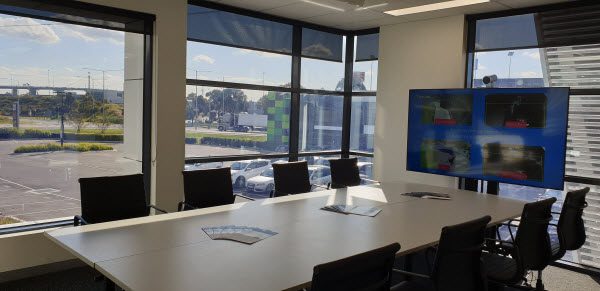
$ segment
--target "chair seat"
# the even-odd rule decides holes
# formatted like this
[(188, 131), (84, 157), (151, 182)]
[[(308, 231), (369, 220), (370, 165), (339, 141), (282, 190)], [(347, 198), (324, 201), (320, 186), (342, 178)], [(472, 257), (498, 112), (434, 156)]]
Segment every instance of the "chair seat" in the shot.
[(483, 253), (482, 256), (483, 261), (487, 275), (490, 280), (502, 283), (511, 284), (517, 283), (520, 279), (517, 273), (517, 263), (514, 259), (500, 255), (492, 253)]
[(390, 288), (391, 291), (434, 291), (435, 287), (433, 286), (432, 281), (418, 278), (411, 278), (411, 280), (400, 282), (401, 283), (395, 285)]

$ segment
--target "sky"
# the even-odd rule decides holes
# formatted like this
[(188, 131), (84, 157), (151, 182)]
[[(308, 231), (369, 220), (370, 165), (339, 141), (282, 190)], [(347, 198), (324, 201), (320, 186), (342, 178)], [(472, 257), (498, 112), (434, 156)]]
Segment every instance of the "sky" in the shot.
[(540, 49), (525, 49), (521, 50), (513, 50), (514, 53), (512, 59), (508, 55), (509, 51), (483, 52), (476, 53), (476, 69), (474, 77), (480, 79), (487, 75), (496, 74), (500, 78), (508, 78), (509, 74), (509, 63), (510, 65), (510, 78), (543, 78), (540, 56)]
[[(0, 14), (0, 85), (58, 86), (88, 88), (88, 71), (91, 75), (91, 88), (102, 88), (103, 79), (101, 70), (105, 70), (104, 82), (106, 89), (123, 90), (125, 50), (124, 43), (125, 33), (116, 31)], [(291, 56), (192, 42), (188, 43), (186, 76), (192, 78), (254, 84), (280, 86), (291, 83)], [(305, 88), (333, 90), (344, 75), (344, 63), (331, 62), (302, 58), (301, 86)], [(376, 91), (377, 75), (377, 62), (361, 62), (355, 64), (355, 71), (365, 73), (365, 86)], [(258, 100), (265, 92), (260, 91), (244, 90), (250, 100)], [(195, 86), (187, 86), (187, 93), (197, 92)], [(200, 88), (200, 93), (214, 88)]]
[(105, 89), (123, 90), (124, 70), (124, 41), (125, 33), (117, 31), (74, 25), (0, 14), (0, 85), (20, 85), (28, 83), (32, 85), (45, 86), (49, 85), (87, 88), (87, 75), (89, 70), (93, 88), (102, 88), (102, 72), (83, 68), (90, 68), (98, 70), (111, 70), (105, 73)]
[[(280, 86), (291, 83), (291, 56), (279, 54), (193, 42), (188, 42), (187, 53), (187, 78), (194, 79), (199, 79), (276, 86)], [(302, 71), (301, 78), (301, 86), (305, 88), (331, 90), (335, 90), (337, 84), (344, 76), (344, 63), (325, 61), (303, 58), (301, 66)], [(373, 76), (371, 89), (376, 91), (377, 73), (377, 62), (356, 62), (354, 71), (365, 72), (365, 82), (368, 89), (371, 82), (371, 76)], [(258, 100), (265, 93), (261, 91), (243, 90), (250, 100)], [(187, 86), (187, 93), (195, 93), (196, 86)], [(198, 87), (198, 94), (202, 94), (202, 90), (207, 91), (215, 88), (204, 88)]]

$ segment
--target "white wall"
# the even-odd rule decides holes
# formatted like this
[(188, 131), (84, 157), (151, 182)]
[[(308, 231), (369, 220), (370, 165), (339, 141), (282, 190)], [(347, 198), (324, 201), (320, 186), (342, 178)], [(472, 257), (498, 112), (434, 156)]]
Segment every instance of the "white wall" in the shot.
[(378, 84), (376, 125), (375, 134), (375, 149), (374, 176), (381, 181), (405, 181), (452, 187), (456, 186), (456, 179), (452, 178), (406, 171), (406, 160), (408, 109), (408, 95), (410, 89), (443, 88), (464, 88), (466, 49), (465, 25), (464, 15), (456, 16), (405, 23), (381, 27), (380, 34), (379, 77)]
[[(154, 203), (161, 207), (172, 211), (176, 210), (176, 204), (183, 198), (183, 183), (181, 174), (184, 164), (185, 73), (186, 65), (187, 0), (84, 0), (87, 2), (148, 13), (156, 15), (154, 46), (153, 100), (152, 175), (153, 180), (151, 197)], [(42, 232), (27, 233), (0, 237), (0, 272), (8, 271), (67, 260), (74, 258), (70, 254), (45, 238)]]

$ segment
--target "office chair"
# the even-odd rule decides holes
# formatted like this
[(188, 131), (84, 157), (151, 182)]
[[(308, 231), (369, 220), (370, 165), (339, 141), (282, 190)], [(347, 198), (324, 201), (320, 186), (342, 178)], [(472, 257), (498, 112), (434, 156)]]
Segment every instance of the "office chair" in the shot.
[(586, 195), (590, 190), (589, 186), (585, 188), (567, 193), (560, 213), (552, 212), (554, 214), (560, 214), (558, 224), (549, 224), (552, 226), (556, 227), (556, 235), (550, 234), (551, 241), (552, 257), (553, 261), (559, 260), (565, 255), (566, 251), (578, 250), (586, 242), (586, 233), (582, 216), (583, 215), (583, 211), (588, 205), (586, 201)]
[(163, 213), (167, 212), (147, 203), (143, 178), (142, 174), (106, 177), (79, 178), (81, 197), (81, 206), (82, 214), (75, 216), (74, 221), (75, 226), (148, 216), (151, 208)]
[(395, 269), (393, 271), (409, 277), (415, 277), (415, 279), (404, 281), (392, 287), (391, 290), (396, 291), (424, 291), (428, 290), (441, 291), (452, 291), (456, 290), (467, 291), (487, 291), (487, 280), (482, 265), (481, 257), (483, 244), (485, 239), (485, 230), (491, 219), (490, 215), (484, 217), (457, 225), (444, 227), (441, 232), (439, 243), (430, 275), (426, 275)]
[(310, 291), (356, 291), (360, 290), (379, 291), (386, 291), (390, 290), (392, 268), (395, 260), (395, 255), (400, 250), (400, 246), (397, 242), (389, 245), (360, 254), (339, 260), (315, 266), (313, 272), (311, 287)]
[(331, 188), (337, 189), (338, 188), (343, 188), (352, 186), (356, 186), (361, 184), (361, 179), (359, 169), (357, 165), (357, 158), (343, 158), (341, 159), (335, 159), (329, 160), (331, 172)]
[[(548, 229), (549, 224), (552, 218), (551, 213), (552, 206), (556, 199), (556, 197), (526, 204), (524, 207), (517, 230), (516, 235), (513, 240), (507, 241), (487, 239), (495, 243), (486, 247), (487, 251), (482, 255), (488, 279), (496, 285), (507, 285), (514, 288), (526, 290), (536, 290), (541, 291), (545, 289), (542, 280), (541, 272), (552, 260), (552, 254)], [(531, 287), (527, 281), (526, 276), (528, 271), (538, 271), (538, 277), (536, 283), (536, 287)], [(509, 228), (516, 226), (511, 223), (507, 224)]]
[(178, 210), (180, 211), (233, 204), (236, 196), (249, 200), (255, 200), (241, 194), (234, 194), (231, 177), (231, 172), (229, 167), (221, 168), (187, 171), (183, 171), (184, 187), (184, 192), (185, 200), (178, 203)]
[[(304, 193), (310, 192), (312, 189), (308, 169), (308, 165), (306, 161), (298, 161), (300, 162), (276, 163), (272, 164), (275, 188), (272, 192), (270, 196), (275, 197)], [(318, 184), (313, 186), (321, 187)]]

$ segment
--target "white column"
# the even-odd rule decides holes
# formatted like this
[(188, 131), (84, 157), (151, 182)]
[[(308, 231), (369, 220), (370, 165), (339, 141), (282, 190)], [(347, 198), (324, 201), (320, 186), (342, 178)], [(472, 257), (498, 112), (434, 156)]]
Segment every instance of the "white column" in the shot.
[(463, 88), (464, 84), (466, 61), (465, 20), (463, 15), (411, 22), (381, 27), (380, 33), (380, 48), (378, 80), (376, 128), (374, 153), (375, 157), (374, 168), (375, 179), (382, 181), (405, 181), (451, 187), (456, 187), (456, 179), (452, 178), (406, 171), (407, 135), (409, 90), (431, 88)]

